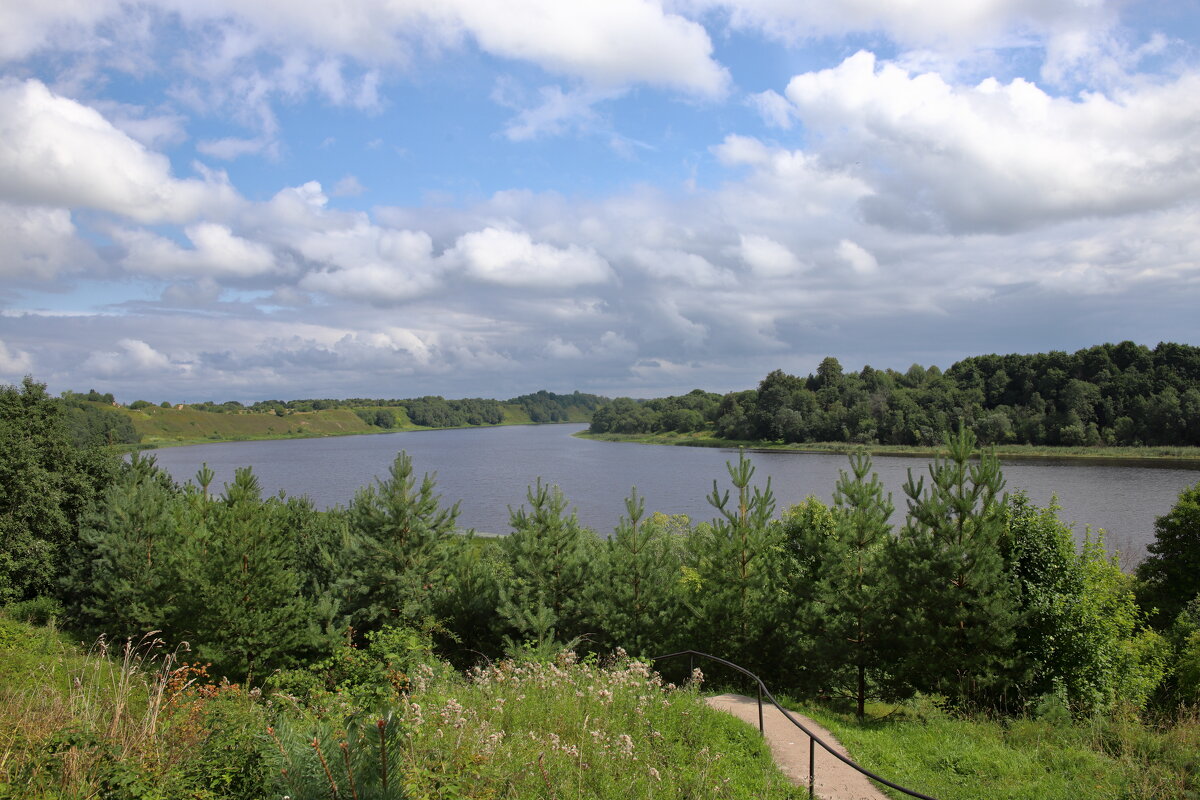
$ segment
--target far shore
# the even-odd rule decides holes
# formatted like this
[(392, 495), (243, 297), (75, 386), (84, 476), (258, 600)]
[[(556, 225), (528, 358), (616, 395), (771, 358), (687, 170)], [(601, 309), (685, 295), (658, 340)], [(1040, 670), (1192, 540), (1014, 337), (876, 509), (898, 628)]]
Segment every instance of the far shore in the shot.
[[(880, 455), (931, 459), (943, 452), (941, 447), (847, 443), (842, 442), (792, 443), (757, 441), (736, 441), (721, 439), (705, 433), (597, 434), (581, 431), (575, 437), (593, 440), (639, 444), (733, 449), (742, 448), (749, 452), (783, 452), (799, 454), (846, 454), (863, 447), (873, 455)], [(1200, 470), (1200, 447), (1057, 447), (1026, 445), (1001, 445), (990, 448), (1001, 460), (1016, 463), (1024, 461), (1083, 461), (1094, 465), (1153, 467)]]
[(280, 433), (260, 435), (240, 435), (228, 437), (215, 437), (211, 436), (185, 439), (166, 439), (145, 441), (135, 444), (115, 445), (120, 452), (136, 452), (159, 449), (209, 444), (221, 444), (283, 440), (314, 439), (348, 436), (383, 435), (422, 432), (534, 425), (585, 424), (575, 421), (545, 422), (506, 421), (492, 425), (473, 425), (438, 427), (409, 426), (383, 430), (341, 431), (318, 432)]

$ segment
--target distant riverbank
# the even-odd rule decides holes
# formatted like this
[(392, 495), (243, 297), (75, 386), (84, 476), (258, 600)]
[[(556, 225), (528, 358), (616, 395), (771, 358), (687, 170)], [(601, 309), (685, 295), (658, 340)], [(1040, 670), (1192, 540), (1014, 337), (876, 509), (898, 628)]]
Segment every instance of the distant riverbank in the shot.
[[(669, 432), (653, 434), (593, 434), (585, 431), (573, 434), (577, 437), (598, 441), (711, 448), (744, 448), (749, 451), (835, 454), (848, 453), (863, 446), (874, 455), (922, 458), (928, 459), (938, 454), (943, 448), (902, 445), (860, 444), (839, 442), (799, 443), (786, 444), (760, 441), (733, 441), (718, 438), (706, 433), (687, 433)], [(1037, 461), (1076, 460), (1098, 465), (1162, 467), (1200, 470), (1200, 447), (1056, 447), (1025, 445), (1000, 445), (993, 449), (1002, 461), (1032, 460)]]
[[(518, 406), (505, 404), (503, 408), (504, 419), (496, 425), (477, 425), (432, 427), (413, 424), (401, 408), (388, 409), (394, 413), (395, 421), (392, 427), (384, 428), (369, 424), (351, 409), (344, 408), (302, 412), (291, 412), (281, 416), (271, 413), (253, 413), (245, 412), (219, 413), (186, 408), (168, 408), (151, 407), (137, 410), (120, 409), (129, 417), (141, 439), (140, 443), (121, 447), (125, 450), (142, 450), (205, 444), (320, 438), (344, 436), (540, 424), (534, 421)], [(584, 423), (588, 421), (585, 416), (572, 410), (568, 422)]]

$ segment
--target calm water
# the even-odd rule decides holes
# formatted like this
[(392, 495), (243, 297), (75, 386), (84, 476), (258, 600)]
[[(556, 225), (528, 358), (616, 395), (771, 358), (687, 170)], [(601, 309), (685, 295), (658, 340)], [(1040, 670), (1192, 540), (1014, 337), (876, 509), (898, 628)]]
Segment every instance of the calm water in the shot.
[[(267, 493), (307, 494), (320, 508), (349, 504), (357, 488), (384, 474), (402, 448), (412, 456), (417, 473), (436, 472), (439, 491), (446, 502), (461, 501), (460, 524), (487, 532), (508, 531), (508, 507), (524, 503), (526, 490), (538, 477), (560, 486), (584, 524), (604, 533), (612, 530), (624, 510), (623, 500), (636, 485), (649, 510), (686, 514), (697, 520), (712, 519), (713, 509), (704, 501), (715, 479), (728, 488), (725, 465), (737, 452), (716, 449), (652, 446), (590, 441), (571, 437), (583, 425), (549, 425), (466, 429), (310, 439), (201, 445), (153, 451), (159, 463), (181, 482), (190, 479), (203, 462), (215, 470), (217, 486), (232, 479), (235, 467), (251, 465)], [(1200, 480), (1200, 472), (1182, 469), (1087, 465), (1069, 461), (1037, 463), (1004, 463), (1008, 490), (1024, 489), (1041, 506), (1057, 495), (1063, 519), (1074, 523), (1080, 538), (1086, 525), (1107, 530), (1110, 549), (1119, 549), (1126, 566), (1140, 559), (1153, 536), (1153, 520), (1170, 509), (1182, 489)], [(752, 453), (758, 485), (770, 477), (780, 510), (813, 494), (829, 503), (839, 471), (848, 465), (844, 455), (777, 453)], [(878, 456), (873, 462), (899, 510), (904, 508), (903, 485), (908, 468), (920, 474), (928, 463), (920, 459)]]

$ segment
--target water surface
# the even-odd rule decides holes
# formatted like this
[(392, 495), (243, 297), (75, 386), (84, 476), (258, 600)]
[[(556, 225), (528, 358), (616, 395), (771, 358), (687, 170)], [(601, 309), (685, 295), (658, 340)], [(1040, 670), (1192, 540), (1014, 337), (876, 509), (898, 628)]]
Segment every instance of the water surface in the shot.
[[(524, 503), (527, 488), (539, 478), (560, 486), (583, 524), (608, 534), (624, 512), (624, 500), (634, 485), (646, 500), (646, 510), (688, 515), (695, 520), (711, 519), (714, 511), (705, 500), (716, 479), (722, 489), (730, 487), (724, 463), (737, 457), (735, 450), (641, 445), (577, 439), (570, 435), (586, 426), (573, 424), (444, 430), (341, 437), (197, 445), (153, 451), (159, 463), (179, 481), (189, 480), (204, 462), (216, 472), (215, 486), (232, 480), (235, 467), (251, 465), (266, 491), (309, 496), (320, 508), (349, 504), (358, 488), (386, 474), (398, 451), (408, 451), (418, 473), (436, 472), (438, 489), (446, 502), (461, 501), (460, 525), (499, 534), (508, 531), (508, 509)], [(1157, 467), (1109, 466), (1067, 460), (1004, 463), (1008, 491), (1023, 489), (1041, 506), (1057, 495), (1061, 518), (1074, 524), (1080, 538), (1086, 525), (1107, 530), (1110, 549), (1119, 549), (1126, 566), (1141, 558), (1153, 535), (1154, 518), (1169, 511), (1180, 491), (1200, 480), (1197, 471)], [(846, 455), (756, 452), (750, 456), (757, 469), (755, 482), (762, 485), (769, 476), (780, 510), (812, 494), (829, 503), (839, 471), (848, 467)], [(873, 461), (898, 510), (892, 522), (901, 518), (905, 500), (902, 489), (909, 468), (922, 475), (928, 461), (906, 457), (876, 456)]]

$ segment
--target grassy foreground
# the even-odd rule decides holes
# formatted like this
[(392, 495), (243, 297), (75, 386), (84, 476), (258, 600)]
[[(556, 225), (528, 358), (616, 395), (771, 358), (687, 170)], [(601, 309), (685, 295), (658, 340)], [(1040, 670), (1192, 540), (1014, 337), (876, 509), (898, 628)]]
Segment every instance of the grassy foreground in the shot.
[[(613, 798), (784, 798), (801, 796), (774, 766), (756, 730), (703, 705), (695, 687), (667, 686), (642, 663), (621, 658), (608, 663), (504, 661), (463, 674), (436, 660), (407, 664), (396, 641), (387, 642), (382, 660), (353, 649), (339, 656), (362, 674), (337, 686), (270, 694), (208, 679), (205, 669), (148, 646), (83, 653), (55, 632), (0, 617), (0, 798), (150, 800), (389, 798)], [(324, 665), (346, 676), (345, 665)]]
[[(1000, 460), (1041, 459), (1079, 459), (1098, 463), (1118, 465), (1129, 463), (1200, 469), (1200, 447), (1054, 447), (1030, 445), (1001, 445), (994, 448)], [(856, 443), (837, 442), (795, 443), (788, 444), (752, 440), (740, 441), (720, 439), (706, 432), (685, 433), (671, 432), (648, 434), (593, 434), (582, 430), (574, 436), (599, 441), (622, 442), (643, 444), (725, 448), (743, 447), (749, 450), (845, 454), (864, 446)], [(872, 455), (931, 458), (943, 451), (943, 447), (871, 444), (865, 447)]]
[(1128, 717), (1108, 717), (1074, 722), (1062, 708), (1051, 709), (1041, 718), (993, 719), (946, 713), (927, 703), (899, 708), (881, 705), (872, 706), (864, 722), (850, 714), (808, 704), (790, 705), (830, 729), (859, 762), (894, 781), (944, 800), (1114, 800), (1190, 800), (1200, 793), (1200, 717), (1193, 711), (1159, 727)]
[[(84, 651), (51, 627), (37, 627), (0, 616), (0, 798), (110, 798), (114, 800), (209, 800), (265, 798), (515, 798), (799, 798), (807, 794), (785, 782), (755, 728), (705, 706), (694, 683), (680, 688), (666, 683), (643, 663), (625, 658), (579, 663), (568, 653), (553, 661), (506, 660), (460, 673), (428, 655), (408, 634), (380, 638), (364, 650), (350, 648), (314, 668), (286, 674), (267, 692), (212, 680), (202, 665), (186, 664), (187, 650), (164, 651), (149, 641), (107, 649), (103, 643)], [(859, 762), (882, 775), (943, 800), (994, 798), (1002, 800), (1187, 800), (1200, 794), (1200, 715), (1193, 711), (1161, 727), (1118, 716), (1078, 722), (1052, 707), (1038, 718), (996, 719), (950, 714), (928, 703), (871, 707), (865, 722), (827, 706), (787, 703), (832, 730)]]

